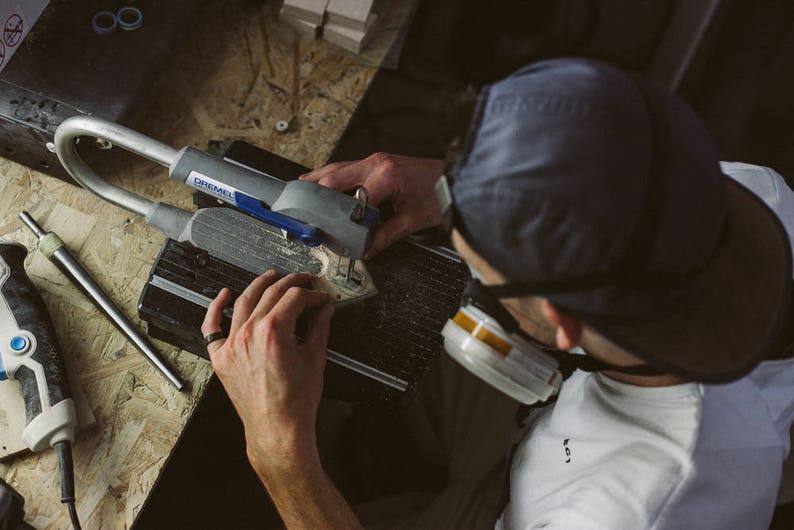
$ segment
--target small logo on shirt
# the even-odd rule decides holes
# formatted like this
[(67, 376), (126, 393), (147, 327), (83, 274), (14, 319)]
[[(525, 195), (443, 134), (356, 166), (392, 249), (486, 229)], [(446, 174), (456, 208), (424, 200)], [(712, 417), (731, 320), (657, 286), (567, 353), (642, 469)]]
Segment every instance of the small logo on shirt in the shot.
[(570, 463), (571, 461), (571, 450), (569, 446), (569, 440), (571, 440), (567, 438), (563, 440), (563, 445), (565, 456), (566, 458), (565, 463)]

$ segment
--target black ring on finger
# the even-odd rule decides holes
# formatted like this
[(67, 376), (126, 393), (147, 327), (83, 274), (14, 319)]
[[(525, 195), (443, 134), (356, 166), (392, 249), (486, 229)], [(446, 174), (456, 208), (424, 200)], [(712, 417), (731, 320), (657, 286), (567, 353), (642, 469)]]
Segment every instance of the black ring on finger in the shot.
[(207, 346), (211, 343), (215, 341), (228, 338), (224, 332), (220, 331), (218, 332), (211, 333), (203, 337), (204, 345)]

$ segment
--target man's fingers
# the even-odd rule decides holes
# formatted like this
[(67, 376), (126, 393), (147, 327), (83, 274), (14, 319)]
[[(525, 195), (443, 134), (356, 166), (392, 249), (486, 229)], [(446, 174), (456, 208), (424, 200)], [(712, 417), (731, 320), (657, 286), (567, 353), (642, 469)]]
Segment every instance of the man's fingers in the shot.
[(354, 190), (357, 186), (364, 186), (367, 190), (370, 204), (377, 206), (382, 201), (393, 196), (396, 192), (395, 186), (396, 182), (391, 179), (381, 178), (378, 172), (383, 170), (378, 167), (380, 158), (370, 158), (355, 162), (343, 162), (330, 164), (300, 177), (301, 180), (309, 180), (337, 190), (346, 192)]
[(371, 165), (366, 161), (362, 161), (338, 166), (333, 165), (323, 172), (315, 182), (328, 187), (341, 191), (349, 191), (360, 185), (366, 185), (372, 172)]
[(376, 233), (371, 246), (365, 257), (368, 260), (397, 241), (423, 228), (422, 226), (410, 217), (405, 215), (397, 215), (389, 220), (379, 227)]
[(231, 297), (231, 291), (224, 287), (211, 302), (208, 308), (203, 322), (201, 326), (201, 331), (204, 336), (221, 331), (221, 326), (223, 311)]
[(325, 352), (329, 338), (330, 332), (330, 322), (334, 312), (334, 304), (329, 302), (313, 313), (310, 320), (309, 327), (305, 341), (306, 346), (312, 351), (316, 351)]
[(294, 286), (281, 296), (269, 313), (269, 317), (276, 326), (280, 334), (294, 334), (295, 330), (295, 324), (299, 316), (306, 310), (321, 308), (325, 305), (331, 302), (330, 296), (324, 292), (301, 288)]
[[(222, 331), (222, 326), (223, 310), (228, 304), (231, 298), (231, 291), (227, 288), (223, 288), (210, 304), (201, 327), (202, 336), (207, 336)], [(221, 347), (226, 339), (218, 339), (208, 344), (207, 349), (211, 355)]]
[(386, 199), (393, 199), (398, 196), (399, 192), (395, 182), (381, 179), (369, 179), (366, 183), (362, 183), (367, 191), (369, 205), (377, 206)]
[(342, 162), (335, 162), (314, 170), (299, 177), (300, 180), (305, 180), (314, 182), (318, 182), (329, 174), (351, 165), (356, 164), (356, 161), (346, 161)]
[(313, 276), (308, 273), (291, 273), (272, 284), (261, 294), (256, 305), (250, 314), (253, 318), (264, 318), (273, 309), (276, 304), (286, 293), (292, 287), (301, 287), (307, 285)]
[(278, 273), (274, 270), (270, 270), (261, 275), (251, 282), (247, 288), (238, 297), (234, 304), (234, 308), (231, 325), (230, 336), (236, 334), (239, 329), (245, 321), (247, 321), (266, 289), (278, 279)]
[(331, 296), (323, 291), (301, 288), (296, 288), (289, 291), (276, 305), (271, 312), (274, 317), (285, 321), (296, 320), (305, 310), (318, 309), (331, 302)]

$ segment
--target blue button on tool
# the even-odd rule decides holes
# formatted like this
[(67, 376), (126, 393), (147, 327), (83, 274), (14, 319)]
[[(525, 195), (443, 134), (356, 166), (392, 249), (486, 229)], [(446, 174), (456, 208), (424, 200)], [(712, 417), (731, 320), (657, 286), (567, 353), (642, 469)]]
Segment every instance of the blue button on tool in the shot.
[(17, 352), (21, 352), (27, 349), (29, 345), (28, 339), (22, 336), (16, 336), (10, 340), (10, 345), (13, 350)]

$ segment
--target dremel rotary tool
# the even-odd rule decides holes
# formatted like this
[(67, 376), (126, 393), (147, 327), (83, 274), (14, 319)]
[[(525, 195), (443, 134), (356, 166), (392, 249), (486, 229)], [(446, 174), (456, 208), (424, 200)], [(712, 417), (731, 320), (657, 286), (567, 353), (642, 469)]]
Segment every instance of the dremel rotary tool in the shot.
[[(147, 323), (149, 335), (206, 358), (207, 354), (199, 328), (211, 300), (225, 286), (237, 297), (256, 276), (272, 268), (280, 273), (307, 272), (313, 275), (312, 287), (329, 293), (338, 301), (327, 350), (324, 392), (327, 397), (368, 404), (397, 404), (409, 399), (437, 355), (444, 351), (439, 331), (459, 303), (467, 268), (451, 250), (402, 240), (364, 264), (361, 259), (369, 250), (380, 212), (368, 203), (365, 189), (352, 196), (296, 177), (311, 170), (268, 152), (267, 164), (258, 155), (262, 150), (247, 151), (251, 156), (238, 156), (227, 151), (220, 158), (189, 148), (178, 150), (123, 126), (88, 116), (76, 116), (63, 121), (55, 132), (56, 155), (76, 182), (105, 200), (144, 217), (148, 224), (167, 236), (138, 302), (139, 317)], [(109, 183), (81, 157), (81, 152), (95, 143), (101, 147), (116, 146), (168, 167), (170, 176), (194, 188), (194, 202), (199, 210), (190, 211), (153, 201)], [(222, 326), (227, 330), (231, 322), (231, 311), (225, 311)]]
[(0, 380), (12, 379), (19, 381), (25, 406), (26, 426), (22, 434), (23, 441), (31, 451), (40, 451), (53, 446), (57, 453), (61, 474), (62, 502), (67, 504), (74, 527), (79, 528), (75, 505), (72, 449), (77, 421), (75, 406), (70, 394), (66, 373), (51, 319), (41, 296), (24, 271), (24, 260), (27, 254), (26, 248), (19, 243), (0, 240)]
[[(121, 125), (90, 116), (74, 116), (63, 121), (55, 132), (56, 153), (63, 166), (78, 183), (111, 203), (143, 216), (148, 224), (176, 241), (187, 242), (206, 250), (212, 255), (249, 270), (256, 269), (257, 251), (249, 247), (250, 252), (241, 252), (240, 247), (257, 241), (261, 235), (263, 223), (251, 224), (251, 216), (279, 230), (289, 238), (310, 247), (321, 246), (336, 255), (333, 259), (344, 257), (348, 259), (347, 274), (343, 275), (339, 287), (355, 290), (349, 282), (356, 260), (360, 260), (368, 250), (379, 219), (379, 211), (367, 203), (366, 190), (361, 189), (354, 197), (309, 181), (286, 181), (188, 147), (177, 150)], [(76, 142), (82, 136), (94, 137), (106, 144), (118, 146), (169, 168), (169, 176), (238, 209), (206, 208), (193, 212), (149, 200), (106, 182), (79, 155)]]

